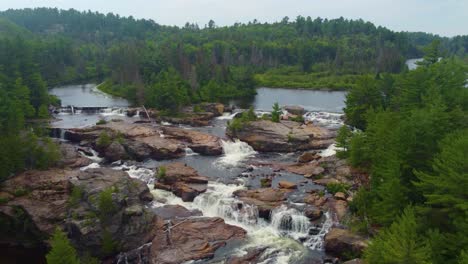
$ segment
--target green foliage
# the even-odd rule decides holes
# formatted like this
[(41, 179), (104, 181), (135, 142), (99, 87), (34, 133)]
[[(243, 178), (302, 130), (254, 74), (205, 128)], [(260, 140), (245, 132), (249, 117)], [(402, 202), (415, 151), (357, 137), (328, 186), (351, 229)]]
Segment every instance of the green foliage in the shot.
[(156, 176), (156, 177), (158, 180), (163, 181), (165, 179), (166, 175), (166, 167), (164, 166), (160, 166), (158, 169)]
[(74, 186), (71, 193), (68, 201), (68, 205), (71, 207), (73, 207), (77, 205), (83, 197), (84, 193), (83, 192), (83, 188), (78, 186)]
[(101, 148), (104, 148), (108, 146), (112, 143), (112, 139), (106, 131), (103, 131), (99, 136), (96, 142), (96, 145)]
[(326, 187), (327, 191), (332, 194), (337, 194), (335, 193), (340, 192), (347, 193), (345, 192), (351, 187), (343, 183), (333, 182), (331, 182), (326, 185)]
[(266, 178), (262, 178), (261, 180), (260, 178), (260, 184), (262, 188), (266, 188), (271, 187), (271, 179)]
[(348, 157), (348, 152), (350, 141), (351, 135), (352, 137), (352, 132), (348, 126), (344, 125), (338, 131), (336, 139), (336, 147), (341, 148), (342, 148), (342, 150), (338, 150), (336, 155), (340, 158), (344, 158)]
[(52, 250), (46, 255), (47, 263), (50, 264), (61, 264), (65, 263), (70, 264), (79, 264), (80, 262), (77, 256), (76, 250), (72, 246), (65, 233), (58, 228), (56, 228), (51, 240), (51, 244)]
[(365, 252), (364, 258), (368, 263), (397, 264), (401, 263), (402, 264), (411, 263), (420, 264), (431, 263), (430, 259), (431, 253), (428, 243), (424, 237), (418, 235), (417, 228), (417, 223), (413, 208), (410, 207), (405, 209), (402, 215), (387, 229), (380, 232), (373, 240)]
[(19, 187), (15, 189), (13, 193), (14, 196), (16, 197), (20, 197), (25, 195), (28, 194), (28, 190), (22, 187)]
[(98, 125), (103, 125), (107, 124), (107, 121), (105, 119), (101, 119), (95, 124)]
[(117, 210), (117, 206), (114, 204), (113, 199), (112, 197), (114, 192), (114, 187), (113, 189), (112, 187), (107, 189), (100, 192), (98, 197), (97, 206), (101, 220), (104, 221), (114, 214)]
[(296, 115), (298, 116), (295, 116), (291, 118), (290, 119), (290, 120), (295, 122), (304, 123), (304, 117), (300, 115)]
[(228, 129), (231, 131), (236, 132), (242, 130), (249, 122), (258, 120), (257, 116), (254, 111), (253, 107), (250, 107), (248, 111), (243, 112), (240, 117), (235, 118), (229, 122), (228, 123)]
[(273, 106), (273, 109), (271, 115), (271, 121), (278, 123), (280, 121), (280, 117), (282, 113), (278, 103), (276, 101)]
[(105, 229), (104, 230), (102, 236), (102, 252), (106, 255), (111, 255), (117, 251), (117, 247), (116, 243), (115, 243), (111, 233)]

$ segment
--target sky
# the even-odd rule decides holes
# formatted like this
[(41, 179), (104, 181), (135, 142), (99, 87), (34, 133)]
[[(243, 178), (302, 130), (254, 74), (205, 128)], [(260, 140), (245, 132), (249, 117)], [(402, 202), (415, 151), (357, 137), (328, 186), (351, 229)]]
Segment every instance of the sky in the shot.
[(442, 36), (468, 35), (468, 0), (0, 0), (0, 10), (24, 8), (29, 7), (54, 7), (65, 9), (89, 10), (104, 13), (112, 12), (124, 16), (132, 16), (136, 18), (154, 19), (158, 24), (183, 26), (187, 22), (196, 23), (203, 27), (211, 18), (220, 26), (233, 24), (237, 22), (247, 22), (256, 19), (261, 22), (271, 22), (280, 21), (283, 17), (287, 16), (293, 19), (299, 15), (325, 18), (337, 18), (341, 16), (351, 19), (361, 19), (398, 31), (420, 31), (438, 34)]

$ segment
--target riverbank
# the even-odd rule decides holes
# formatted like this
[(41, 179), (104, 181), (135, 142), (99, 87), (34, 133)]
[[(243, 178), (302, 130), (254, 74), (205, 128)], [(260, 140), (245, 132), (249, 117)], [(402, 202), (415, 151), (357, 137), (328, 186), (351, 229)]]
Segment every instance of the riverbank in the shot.
[(257, 86), (277, 88), (294, 89), (300, 88), (301, 89), (319, 90), (340, 91), (344, 91), (352, 88), (356, 86), (358, 80), (364, 76), (369, 74), (338, 74), (327, 72), (318, 72), (306, 73), (299, 71), (288, 69), (274, 69), (261, 74), (256, 74), (254, 77)]

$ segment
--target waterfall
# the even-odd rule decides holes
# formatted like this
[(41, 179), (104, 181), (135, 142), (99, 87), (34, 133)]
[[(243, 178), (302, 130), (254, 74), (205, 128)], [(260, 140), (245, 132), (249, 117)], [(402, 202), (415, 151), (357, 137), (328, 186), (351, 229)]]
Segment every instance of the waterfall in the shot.
[(246, 143), (236, 139), (234, 142), (230, 141), (226, 141), (222, 140), (222, 146), (224, 155), (215, 162), (224, 167), (236, 167), (240, 165), (243, 161), (253, 156), (257, 153), (251, 146)]
[(73, 105), (69, 106), (71, 107), (71, 114), (74, 115), (75, 114), (74, 107)]
[(198, 153), (194, 152), (191, 148), (187, 147), (185, 149), (185, 155), (188, 156), (194, 156), (199, 155)]
[(239, 112), (234, 112), (236, 113), (230, 113), (232, 114), (227, 113), (223, 113), (223, 115), (216, 118), (216, 119), (221, 120), (232, 120), (235, 116), (239, 114)]
[(295, 209), (283, 205), (271, 211), (271, 225), (277, 230), (283, 233), (296, 239), (304, 238), (308, 236), (310, 225), (310, 220), (301, 212)]
[(311, 236), (305, 243), (305, 245), (314, 250), (324, 250), (323, 245), (324, 247), (324, 238), (325, 236), (329, 231), (333, 225), (333, 221), (331, 216), (329, 212), (326, 212), (325, 215), (326, 220), (325, 221), (322, 225), (320, 230), (318, 234)]

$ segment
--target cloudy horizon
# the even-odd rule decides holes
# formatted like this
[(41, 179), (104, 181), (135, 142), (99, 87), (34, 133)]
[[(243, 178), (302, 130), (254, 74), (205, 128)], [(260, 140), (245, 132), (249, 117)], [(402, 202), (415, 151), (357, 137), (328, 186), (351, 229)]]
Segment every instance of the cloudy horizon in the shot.
[(332, 19), (342, 17), (349, 19), (361, 19), (372, 22), (378, 26), (383, 26), (395, 31), (421, 31), (449, 37), (457, 35), (468, 35), (468, 0), (447, 0), (443, 1), (433, 0), (383, 0), (379, 1), (371, 0), (290, 0), (259, 0), (255, 1), (239, 0), (235, 1), (215, 0), (173, 0), (169, 1), (155, 0), (150, 3), (146, 0), (113, 0), (111, 4), (107, 1), (101, 0), (82, 0), (78, 2), (73, 0), (0, 0), (0, 10), (41, 7), (56, 7), (62, 9), (74, 8), (81, 11), (88, 10), (104, 13), (110, 12), (124, 16), (131, 16), (138, 18), (151, 19), (160, 24), (182, 26), (187, 22), (196, 23), (203, 27), (211, 19), (221, 26), (231, 25), (237, 22), (246, 23), (255, 19), (262, 23), (279, 21), (287, 15), (292, 21), (299, 15)]

